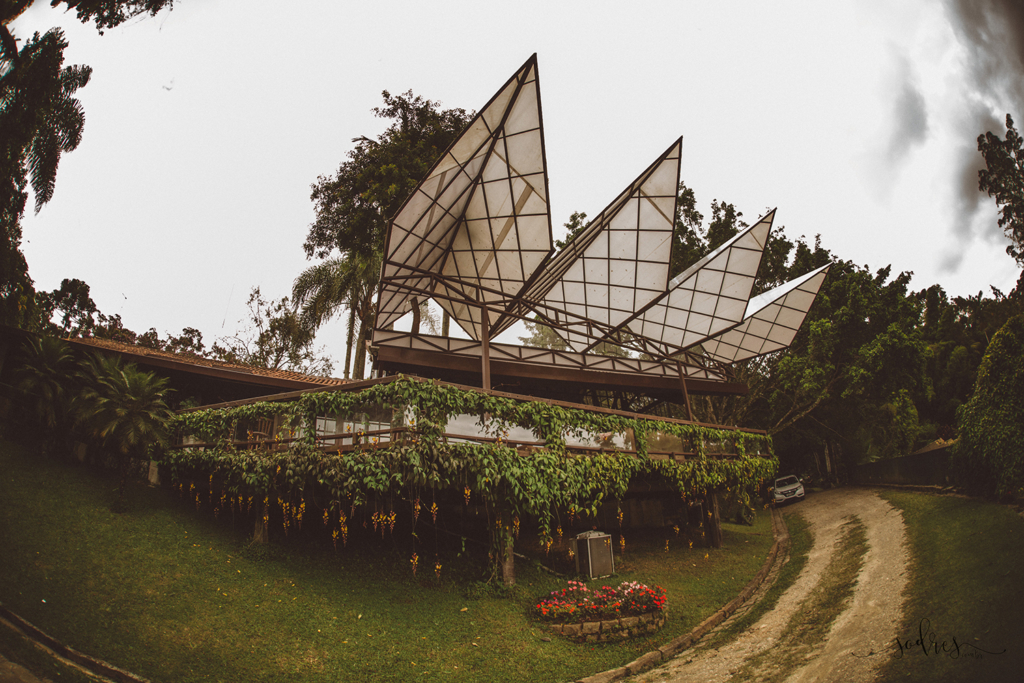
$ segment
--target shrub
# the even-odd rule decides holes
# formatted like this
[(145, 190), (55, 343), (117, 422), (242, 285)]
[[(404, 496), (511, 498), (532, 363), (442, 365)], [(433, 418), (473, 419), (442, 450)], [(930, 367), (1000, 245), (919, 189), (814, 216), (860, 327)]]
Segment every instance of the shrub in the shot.
[(1024, 314), (1011, 318), (993, 337), (979, 368), (973, 396), (958, 411), (960, 438), (953, 448), (953, 469), (958, 481), (973, 494), (1024, 497), (1024, 410)]
[(566, 588), (555, 591), (538, 601), (533, 611), (540, 620), (563, 623), (591, 621), (663, 611), (666, 604), (666, 592), (661, 586), (650, 587), (639, 582), (623, 582), (617, 587), (603, 586), (599, 589), (590, 590), (584, 583), (570, 580)]

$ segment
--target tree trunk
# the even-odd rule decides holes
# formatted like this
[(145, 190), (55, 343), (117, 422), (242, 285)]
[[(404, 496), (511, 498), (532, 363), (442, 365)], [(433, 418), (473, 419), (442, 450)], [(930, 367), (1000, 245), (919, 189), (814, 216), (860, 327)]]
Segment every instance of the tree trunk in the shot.
[(354, 341), (355, 313), (355, 308), (351, 306), (347, 331), (347, 342), (344, 375), (343, 374), (344, 379), (349, 379)]
[(354, 380), (364, 380), (366, 358), (366, 334), (367, 326), (361, 322), (357, 337), (355, 353), (355, 363), (352, 374)]
[(513, 586), (515, 582), (514, 551), (514, 537), (509, 533), (507, 543), (501, 562), (502, 578), (503, 584), (507, 587)]
[(711, 547), (716, 548), (722, 548), (723, 542), (718, 495), (716, 491), (710, 491), (707, 497), (710, 514), (709, 525), (709, 539)]
[(268, 526), (265, 522), (266, 516), (268, 512), (268, 506), (264, 501), (257, 504), (257, 514), (254, 527), (253, 542), (263, 544), (267, 543), (269, 539)]
[(443, 310), (441, 330), (441, 336), (446, 337), (449, 335), (450, 321), (450, 315), (447, 310)]

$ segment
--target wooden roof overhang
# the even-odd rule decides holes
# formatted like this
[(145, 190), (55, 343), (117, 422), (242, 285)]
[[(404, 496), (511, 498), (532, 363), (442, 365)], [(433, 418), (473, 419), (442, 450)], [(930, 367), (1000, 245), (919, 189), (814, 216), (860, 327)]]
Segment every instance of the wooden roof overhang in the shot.
[(276, 390), (287, 391), (340, 385), (345, 380), (307, 376), (296, 372), (278, 371), (232, 365), (202, 358), (192, 358), (133, 346), (129, 344), (113, 342), (109, 340), (89, 338), (85, 339), (67, 339), (66, 343), (79, 352), (98, 352), (120, 356), (125, 362), (148, 368), (195, 377), (203, 377), (240, 386), (249, 387), (255, 390)]

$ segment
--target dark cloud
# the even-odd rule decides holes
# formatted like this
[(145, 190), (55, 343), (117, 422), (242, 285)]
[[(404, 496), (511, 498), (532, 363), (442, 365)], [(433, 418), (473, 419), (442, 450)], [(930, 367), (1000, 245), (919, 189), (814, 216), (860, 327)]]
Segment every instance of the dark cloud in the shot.
[[(976, 237), (974, 230), (974, 219), (980, 206), (990, 198), (978, 189), (978, 172), (985, 167), (984, 159), (977, 150), (976, 137), (972, 137), (971, 130), (1005, 131), (1005, 127), (992, 114), (991, 107), (976, 101), (973, 108), (965, 106), (966, 113), (959, 126), (965, 134), (965, 140), (953, 153), (953, 173), (954, 210), (952, 230), (955, 241), (960, 245), (968, 244)], [(958, 247), (946, 254), (941, 263), (941, 269), (948, 272), (957, 272), (966, 254), (966, 249)], [(981, 237), (988, 240), (1001, 239), (1003, 234), (994, 219), (990, 226), (985, 226)]]
[[(956, 214), (954, 218), (954, 235), (959, 240), (970, 241), (974, 236), (972, 227), (978, 207), (989, 198), (978, 190), (978, 171), (985, 166), (976, 144), (977, 136), (989, 131), (1001, 134), (1006, 130), (1001, 122), (1007, 112), (1024, 121), (1024, 55), (1024, 0), (946, 0), (946, 10), (953, 29), (967, 53), (966, 80), (957, 115), (960, 139), (964, 141), (956, 153), (953, 190), (956, 194)], [(983, 227), (983, 238), (997, 239), (1003, 235), (996, 222)], [(963, 248), (943, 262), (944, 267), (955, 271), (962, 259)]]
[(900, 85), (896, 96), (893, 101), (895, 122), (888, 146), (887, 155), (890, 166), (902, 163), (913, 146), (924, 142), (928, 131), (928, 118), (924, 99), (905, 59), (901, 65)]
[(969, 66), (979, 91), (991, 95), (1009, 95), (1018, 104), (1024, 101), (1024, 17), (1024, 3), (1019, 0), (947, 0), (947, 12), (953, 27), (970, 56)]

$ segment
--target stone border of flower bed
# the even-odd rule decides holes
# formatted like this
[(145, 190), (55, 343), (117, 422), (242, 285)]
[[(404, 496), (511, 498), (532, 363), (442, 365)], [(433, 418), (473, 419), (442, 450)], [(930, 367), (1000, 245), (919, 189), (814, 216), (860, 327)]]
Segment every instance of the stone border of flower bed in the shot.
[(763, 566), (751, 581), (743, 588), (737, 597), (709, 617), (687, 634), (676, 638), (660, 648), (647, 653), (622, 667), (609, 670), (579, 679), (575, 683), (608, 683), (641, 673), (670, 659), (699, 642), (701, 638), (724, 621), (749, 599), (766, 578), (779, 555), (787, 551), (790, 543), (789, 533), (781, 514), (777, 509), (772, 508), (772, 529), (775, 540)]
[(614, 640), (623, 640), (657, 631), (664, 626), (666, 618), (666, 609), (637, 616), (570, 624), (553, 624), (548, 627), (554, 632), (578, 642), (604, 642)]

